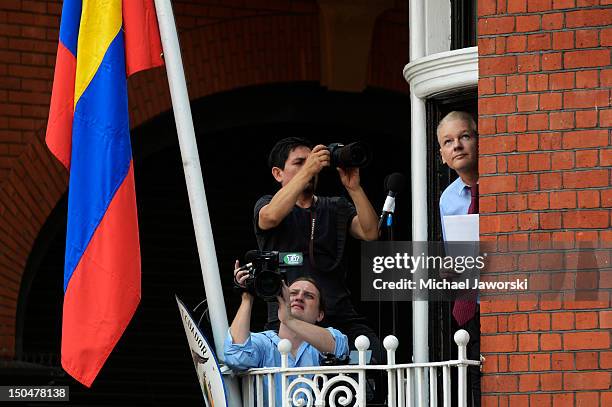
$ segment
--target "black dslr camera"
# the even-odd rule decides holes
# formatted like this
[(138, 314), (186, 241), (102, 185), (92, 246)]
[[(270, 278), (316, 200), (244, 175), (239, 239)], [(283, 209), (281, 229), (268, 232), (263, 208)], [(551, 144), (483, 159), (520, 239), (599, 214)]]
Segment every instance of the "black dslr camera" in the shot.
[(303, 257), (302, 253), (280, 253), (276, 251), (260, 251), (252, 250), (247, 253), (245, 258), (249, 275), (245, 283), (247, 291), (259, 297), (268, 302), (272, 302), (277, 300), (277, 296), (281, 294), (282, 286), (284, 279), (284, 268), (291, 266), (301, 266), (303, 263)]
[(341, 143), (333, 143), (327, 146), (330, 153), (330, 167), (334, 168), (338, 167), (343, 168), (359, 167), (359, 168), (367, 166), (371, 162), (372, 156), (371, 151), (365, 143), (361, 142), (355, 142), (345, 145)]

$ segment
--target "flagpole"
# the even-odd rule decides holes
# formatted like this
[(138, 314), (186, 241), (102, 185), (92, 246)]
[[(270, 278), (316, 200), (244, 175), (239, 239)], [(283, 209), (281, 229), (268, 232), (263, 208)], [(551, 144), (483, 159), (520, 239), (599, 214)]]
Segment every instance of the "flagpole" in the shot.
[[(228, 330), (228, 322), (208, 209), (194, 129), (175, 21), (170, 0), (155, 0), (155, 4), (169, 85), (189, 199), (200, 261), (217, 357), (223, 361), (223, 343)], [(242, 405), (241, 399), (236, 380), (224, 380), (229, 391), (228, 398), (230, 406), (238, 406)]]

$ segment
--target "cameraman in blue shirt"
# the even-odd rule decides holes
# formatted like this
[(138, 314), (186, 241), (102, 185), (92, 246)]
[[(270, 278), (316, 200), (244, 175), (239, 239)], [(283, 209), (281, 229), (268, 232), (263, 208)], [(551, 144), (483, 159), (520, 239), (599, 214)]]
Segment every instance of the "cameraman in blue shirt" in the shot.
[[(292, 346), (288, 359), (290, 367), (298, 367), (319, 366), (324, 353), (330, 353), (339, 358), (346, 357), (349, 352), (347, 336), (333, 328), (323, 328), (315, 325), (324, 318), (324, 304), (322, 295), (315, 281), (306, 277), (297, 278), (288, 288), (283, 282), (282, 295), (278, 296), (279, 307), (278, 316), (280, 323), (278, 332), (270, 330), (258, 333), (250, 332), (250, 322), (254, 296), (248, 292), (242, 292), (242, 302), (230, 327), (224, 346), (225, 361), (233, 370), (245, 370), (250, 368), (273, 367), (281, 367), (281, 355), (277, 348), (280, 339), (288, 339)], [(242, 287), (249, 276), (247, 270), (240, 270), (236, 262), (235, 280)], [(281, 400), (280, 375), (275, 375), (276, 401)]]

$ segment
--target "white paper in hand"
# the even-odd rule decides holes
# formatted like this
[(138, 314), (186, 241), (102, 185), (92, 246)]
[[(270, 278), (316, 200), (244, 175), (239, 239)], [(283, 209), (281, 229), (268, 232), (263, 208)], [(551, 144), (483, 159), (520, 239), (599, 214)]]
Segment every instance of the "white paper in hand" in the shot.
[(443, 217), (444, 227), (444, 241), (479, 241), (479, 214), (470, 214), (468, 215), (451, 215)]

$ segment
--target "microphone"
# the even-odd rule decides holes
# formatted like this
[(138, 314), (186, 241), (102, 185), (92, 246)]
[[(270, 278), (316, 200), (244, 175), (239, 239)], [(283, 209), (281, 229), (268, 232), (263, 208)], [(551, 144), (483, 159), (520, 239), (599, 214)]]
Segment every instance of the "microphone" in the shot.
[(250, 250), (245, 253), (245, 261), (248, 263), (250, 263), (257, 258), (257, 255), (261, 252), (258, 250)]
[(259, 250), (250, 250), (245, 253), (245, 262), (247, 263), (237, 269), (239, 271), (246, 270), (250, 269), (253, 265), (253, 260), (255, 260), (260, 252)]
[(381, 218), (386, 214), (390, 213), (394, 213), (395, 209), (395, 199), (396, 195), (404, 190), (406, 184), (406, 180), (404, 175), (400, 173), (396, 172), (391, 174), (386, 177), (384, 182), (385, 188), (388, 192), (382, 211)]

